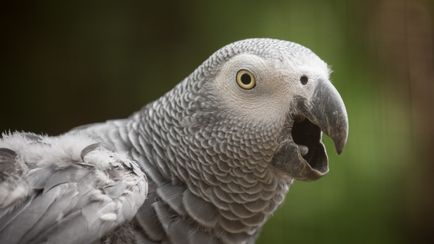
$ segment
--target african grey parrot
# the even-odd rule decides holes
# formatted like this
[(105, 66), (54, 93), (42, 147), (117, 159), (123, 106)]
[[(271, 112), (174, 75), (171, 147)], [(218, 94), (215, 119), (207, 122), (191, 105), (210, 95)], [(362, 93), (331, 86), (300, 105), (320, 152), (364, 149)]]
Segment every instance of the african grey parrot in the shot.
[(216, 52), (172, 90), (126, 119), (109, 121), (80, 127), (62, 135), (51, 137), (21, 132), (5, 133), (0, 140), (0, 243), (247, 243), (253, 243), (265, 222), (282, 202), (293, 180), (314, 180), (328, 173), (328, 160), (321, 136), (323, 132), (333, 139), (338, 154), (342, 151), (348, 137), (348, 121), (345, 106), (340, 96), (329, 80), (328, 65), (310, 50), (296, 43), (272, 39), (247, 39), (227, 45)]

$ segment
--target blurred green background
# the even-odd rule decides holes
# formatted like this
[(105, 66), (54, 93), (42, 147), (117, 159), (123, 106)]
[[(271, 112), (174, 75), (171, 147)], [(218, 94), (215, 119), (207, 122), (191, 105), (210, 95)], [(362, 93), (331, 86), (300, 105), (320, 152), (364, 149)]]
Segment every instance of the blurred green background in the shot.
[(114, 3), (106, 1), (12, 1), (2, 4), (0, 11), (1, 40), (0, 93), (0, 130), (24, 130), (53, 135), (64, 132), (77, 125), (127, 116), (145, 104), (159, 97), (186, 76), (215, 50), (230, 42), (249, 37), (270, 37), (294, 41), (309, 47), (333, 67), (332, 80), (344, 99), (349, 114), (350, 126), (349, 142), (343, 154), (337, 158), (328, 138), (326, 140), (331, 160), (331, 172), (325, 177), (313, 183), (295, 182), (283, 205), (266, 225), (257, 243), (429, 243), (434, 240), (434, 114), (434, 33), (433, 0), (377, 0), (359, 1), (337, 0), (237, 1), (121, 1)]

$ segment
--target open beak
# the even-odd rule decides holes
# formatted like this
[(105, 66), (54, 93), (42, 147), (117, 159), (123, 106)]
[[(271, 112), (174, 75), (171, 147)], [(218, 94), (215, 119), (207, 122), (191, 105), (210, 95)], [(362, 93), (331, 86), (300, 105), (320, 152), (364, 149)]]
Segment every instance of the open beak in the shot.
[(341, 97), (330, 81), (319, 80), (310, 99), (299, 96), (295, 98), (296, 108), (296, 112), (291, 114), (290, 118), (291, 130), (289, 138), (283, 142), (273, 158), (273, 164), (287, 172), (296, 179), (303, 180), (315, 180), (328, 173), (328, 159), (326, 151), (321, 139), (322, 131), (333, 140), (338, 155), (342, 152), (348, 137), (348, 119), (345, 106)]

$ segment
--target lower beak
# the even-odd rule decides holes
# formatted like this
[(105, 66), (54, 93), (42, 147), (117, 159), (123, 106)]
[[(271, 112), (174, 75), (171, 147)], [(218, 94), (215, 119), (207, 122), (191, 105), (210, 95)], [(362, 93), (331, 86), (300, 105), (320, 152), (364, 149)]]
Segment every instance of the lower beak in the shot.
[(348, 137), (348, 119), (346, 109), (342, 99), (338, 92), (329, 81), (319, 80), (310, 99), (299, 96), (295, 98), (296, 112), (288, 117), (292, 120), (291, 128), (291, 134), (289, 138), (281, 143), (272, 160), (273, 165), (283, 170), (296, 179), (301, 180), (315, 180), (327, 174), (328, 170), (328, 159), (325, 148), (321, 141), (321, 131), (331, 137), (335, 145), (336, 150), (339, 155), (342, 152)]

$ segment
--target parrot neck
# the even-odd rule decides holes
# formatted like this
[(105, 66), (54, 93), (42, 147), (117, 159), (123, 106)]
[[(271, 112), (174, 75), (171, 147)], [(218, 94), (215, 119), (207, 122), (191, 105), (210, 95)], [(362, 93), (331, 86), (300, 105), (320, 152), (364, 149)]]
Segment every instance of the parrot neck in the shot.
[[(107, 122), (87, 129), (117, 150), (128, 153), (141, 167), (148, 179), (149, 191), (145, 205), (154, 209), (154, 218), (158, 218), (165, 228), (163, 215), (168, 214), (184, 225), (192, 225), (193, 229), (203, 230), (204, 234), (211, 234), (224, 242), (239, 243), (248, 240), (253, 240), (265, 222), (282, 202), (292, 182), (292, 178), (279, 176), (270, 164), (274, 149), (272, 135), (279, 132), (272, 128), (257, 128), (250, 126), (242, 126), (242, 122), (231, 119), (214, 112), (219, 111), (211, 97), (202, 98), (184, 82), (158, 100), (148, 105), (128, 119)], [(176, 230), (165, 229), (167, 236), (175, 234)], [(151, 236), (144, 227), (144, 235)], [(146, 223), (145, 219), (139, 219), (140, 224)]]
[[(171, 214), (190, 221), (197, 228), (214, 233), (218, 238), (229, 242), (253, 239), (265, 222), (282, 202), (293, 180), (288, 177), (278, 177), (269, 163), (273, 150), (272, 145), (264, 139), (270, 134), (277, 132), (258, 128), (255, 132), (236, 127), (240, 121), (227, 121), (221, 123), (222, 118), (209, 112), (216, 109), (204, 109), (208, 101), (201, 100), (182, 84), (152, 104), (147, 106), (124, 123), (124, 127), (119, 129), (129, 145), (129, 154), (138, 161), (155, 191), (155, 197), (151, 196), (147, 199), (161, 199), (148, 201), (163, 202), (156, 212), (166, 209)], [(194, 109), (200, 106), (207, 112), (199, 113)]]

